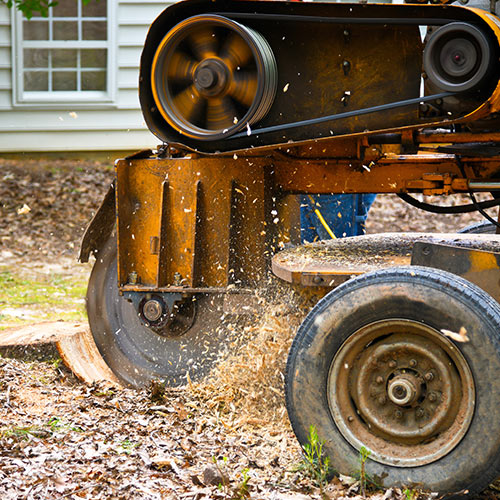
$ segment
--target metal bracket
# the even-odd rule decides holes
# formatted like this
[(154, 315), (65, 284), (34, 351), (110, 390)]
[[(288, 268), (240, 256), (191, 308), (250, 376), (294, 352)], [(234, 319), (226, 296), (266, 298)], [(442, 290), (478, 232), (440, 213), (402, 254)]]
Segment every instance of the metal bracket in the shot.
[(499, 286), (500, 278), (500, 253), (446, 245), (423, 242), (416, 242), (413, 247), (411, 260), (411, 264), (439, 269), (458, 275), (475, 284), (488, 293), (496, 300), (500, 302), (500, 290)]

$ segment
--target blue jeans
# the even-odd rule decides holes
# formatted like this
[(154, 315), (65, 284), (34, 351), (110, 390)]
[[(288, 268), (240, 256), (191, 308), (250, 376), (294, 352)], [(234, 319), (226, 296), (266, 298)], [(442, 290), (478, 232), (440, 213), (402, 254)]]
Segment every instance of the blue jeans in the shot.
[(375, 194), (337, 194), (333, 195), (312, 195), (313, 201), (306, 195), (300, 195), (301, 242), (311, 242), (319, 240), (330, 239), (330, 236), (319, 219), (314, 210), (317, 208), (337, 238), (364, 234), (364, 227), (368, 212), (376, 196)]

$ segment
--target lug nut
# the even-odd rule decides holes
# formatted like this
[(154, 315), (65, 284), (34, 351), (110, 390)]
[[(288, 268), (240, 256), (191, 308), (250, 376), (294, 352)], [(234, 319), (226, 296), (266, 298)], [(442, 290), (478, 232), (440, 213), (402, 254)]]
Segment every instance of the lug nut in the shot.
[(430, 392), (432, 393), (429, 393), (428, 397), (429, 401), (434, 402), (437, 400), (437, 396), (434, 392)]
[(397, 366), (397, 362), (393, 360), (392, 359), (389, 363), (389, 367), (391, 368), (395, 368)]
[(384, 380), (382, 376), (377, 376), (376, 378), (376, 382), (377, 384), (381, 384), (385, 381)]
[(429, 372), (425, 374), (425, 380), (429, 382), (433, 380), (434, 378), (434, 376), (432, 372)]
[(415, 359), (411, 359), (409, 364), (410, 364), (411, 367), (416, 367), (417, 365), (417, 361)]
[(416, 418), (421, 418), (423, 417), (425, 412), (424, 411), (423, 409), (419, 407), (419, 408), (416, 409), (416, 413), (415, 414)]
[(394, 413), (394, 415), (398, 420), (402, 418), (403, 416), (403, 414), (401, 410), (396, 410)]

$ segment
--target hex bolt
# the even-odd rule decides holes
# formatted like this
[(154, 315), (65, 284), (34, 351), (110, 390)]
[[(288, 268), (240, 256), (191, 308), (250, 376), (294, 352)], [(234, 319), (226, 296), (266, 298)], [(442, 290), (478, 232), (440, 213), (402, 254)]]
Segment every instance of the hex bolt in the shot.
[(394, 412), (394, 416), (398, 419), (401, 419), (403, 416), (403, 414), (401, 410), (397, 410)]
[(378, 397), (378, 403), (381, 405), (385, 405), (387, 401), (386, 397), (383, 395), (382, 395)]
[(411, 359), (409, 363), (411, 367), (416, 367), (417, 365), (417, 360), (413, 359)]
[(377, 376), (376, 378), (376, 382), (377, 384), (381, 384), (385, 381), (384, 380), (382, 376)]
[(426, 373), (424, 378), (425, 378), (426, 381), (431, 382), (434, 378), (434, 376), (432, 372), (427, 372), (429, 373)]
[(397, 366), (397, 362), (395, 360), (391, 360), (389, 363), (389, 367), (391, 368), (395, 368)]
[(428, 396), (429, 401), (434, 402), (437, 400), (437, 396), (434, 392), (430, 392)]
[(180, 273), (176, 272), (174, 274), (173, 281), (173, 285), (176, 286), (181, 286), (182, 282), (181, 284), (182, 277)]
[(350, 62), (348, 60), (344, 60), (342, 64), (342, 68), (345, 76), (348, 76), (349, 72), (350, 72), (351, 66)]
[(416, 409), (416, 413), (415, 414), (416, 418), (421, 418), (423, 417), (425, 413), (423, 409), (419, 407), (419, 408)]

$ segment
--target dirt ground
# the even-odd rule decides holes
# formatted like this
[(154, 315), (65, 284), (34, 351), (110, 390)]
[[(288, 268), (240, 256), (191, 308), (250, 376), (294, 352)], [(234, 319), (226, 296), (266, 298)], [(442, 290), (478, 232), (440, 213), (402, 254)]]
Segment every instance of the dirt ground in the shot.
[[(308, 473), (287, 419), (282, 390), (286, 354), (295, 330), (310, 306), (305, 299), (291, 294), (286, 300), (271, 300), (256, 323), (242, 331), (249, 339), (230, 359), (222, 363), (208, 379), (181, 389), (167, 390), (157, 383), (141, 392), (101, 384), (87, 386), (74, 378), (54, 355), (49, 360), (0, 358), (0, 499), (192, 499), (213, 498), (299, 500), (310, 498), (360, 498), (360, 482), (349, 478), (334, 479), (322, 492)], [(79, 240), (87, 223), (97, 208), (113, 177), (112, 165), (90, 161), (16, 161), (0, 159), (0, 268), (29, 273), (35, 270), (40, 273), (59, 272), (80, 278), (88, 274), (90, 267), (76, 264)], [(476, 216), (434, 216), (409, 207), (394, 196), (378, 196), (370, 214), (367, 226), (368, 232), (407, 231), (453, 232), (481, 218)], [(379, 491), (375, 488), (367, 494), (376, 500), (417, 500), (419, 492), (397, 490)], [(481, 494), (482, 499), (496, 498), (496, 486)], [(432, 498), (427, 493), (419, 498)]]

